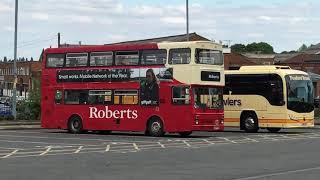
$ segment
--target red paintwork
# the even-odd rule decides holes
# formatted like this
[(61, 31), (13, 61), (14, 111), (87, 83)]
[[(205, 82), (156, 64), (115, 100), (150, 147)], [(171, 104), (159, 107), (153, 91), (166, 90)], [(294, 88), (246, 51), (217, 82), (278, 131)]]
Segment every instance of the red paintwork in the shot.
[[(158, 49), (157, 44), (151, 43), (150, 44), (130, 45), (116, 45), (94, 46), (71, 48), (54, 48), (46, 49), (43, 54), (42, 68), (41, 103), (41, 126), (44, 128), (56, 128), (67, 129), (67, 123), (72, 114), (77, 114), (82, 118), (83, 124), (83, 128), (87, 130), (103, 130), (126, 131), (145, 131), (148, 119), (153, 116), (157, 116), (161, 118), (164, 124), (165, 132), (171, 132), (196, 131), (223, 131), (223, 110), (210, 110), (194, 109), (193, 102), (190, 105), (173, 105), (171, 102), (171, 89), (173, 85), (182, 84), (175, 80), (172, 82), (160, 82), (160, 90), (159, 94), (160, 104), (156, 107), (149, 107), (137, 105), (111, 105), (107, 107), (111, 110), (124, 110), (129, 109), (138, 111), (138, 119), (133, 119), (125, 118), (121, 119), (120, 124), (116, 124), (115, 119), (89, 119), (89, 107), (96, 107), (99, 109), (105, 109), (105, 105), (73, 105), (55, 104), (54, 99), (56, 89), (67, 89), (140, 89), (139, 82), (121, 82), (107, 83), (103, 82), (81, 83), (56, 83), (56, 75), (57, 71), (63, 69), (80, 69), (78, 68), (55, 68), (45, 69), (46, 53), (54, 53), (104, 51), (119, 50), (117, 51), (148, 49)], [(100, 69), (97, 67), (82, 67), (82, 69)], [(154, 68), (164, 66), (148, 66)], [(193, 95), (191, 95), (191, 102), (193, 101)], [(196, 124), (196, 117), (198, 120), (198, 124)], [(113, 67), (103, 67), (104, 69)], [(119, 65), (115, 68), (121, 68)], [(193, 94), (191, 89), (190, 94)], [(136, 68), (138, 66), (131, 66)]]

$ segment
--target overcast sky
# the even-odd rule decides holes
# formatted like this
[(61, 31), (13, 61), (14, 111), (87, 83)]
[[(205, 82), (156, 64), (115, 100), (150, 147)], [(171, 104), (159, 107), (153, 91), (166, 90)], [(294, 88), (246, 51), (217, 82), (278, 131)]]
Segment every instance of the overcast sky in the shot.
[[(18, 50), (18, 56), (38, 58), (43, 48), (57, 46), (57, 33), (61, 32), (61, 43), (76, 43), (80, 41), (84, 44), (99, 44), (182, 34), (186, 32), (185, 23), (185, 0), (19, 0)], [(208, 0), (189, 0), (190, 32), (195, 32), (210, 39), (221, 40), (231, 40), (231, 44), (240, 43), (244, 44), (263, 41), (271, 44), (276, 52), (296, 50), (304, 43), (308, 45), (320, 43), (320, 0)], [(13, 58), (14, 26), (14, 0), (0, 0), (0, 60), (5, 56)]]

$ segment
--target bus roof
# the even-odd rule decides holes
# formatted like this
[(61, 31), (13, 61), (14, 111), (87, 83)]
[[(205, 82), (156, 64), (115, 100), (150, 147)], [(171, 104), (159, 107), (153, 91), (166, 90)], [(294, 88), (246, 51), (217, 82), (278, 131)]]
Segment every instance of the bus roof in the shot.
[(272, 65), (258, 65), (256, 66), (241, 66), (239, 70), (242, 71), (259, 70), (269, 70), (284, 69), (292, 69), (288, 66), (284, 66)]
[(292, 69), (288, 66), (269, 65), (258, 65), (256, 66), (241, 66), (239, 70), (227, 70), (226, 69), (225, 74), (265, 74), (274, 73), (283, 75), (292, 74), (301, 74), (308, 75), (306, 72), (298, 70)]
[(103, 51), (126, 51), (144, 49), (158, 49), (162, 47), (186, 47), (196, 45), (213, 46), (213, 48), (222, 49), (222, 45), (221, 44), (210, 41), (199, 41), (177, 42), (168, 42), (164, 41), (164, 42), (155, 43), (151, 42), (145, 43), (119, 44), (97, 45), (88, 45), (74, 46), (68, 47), (52, 48), (48, 48), (44, 51), (47, 53), (56, 53), (77, 52), (84, 52)]

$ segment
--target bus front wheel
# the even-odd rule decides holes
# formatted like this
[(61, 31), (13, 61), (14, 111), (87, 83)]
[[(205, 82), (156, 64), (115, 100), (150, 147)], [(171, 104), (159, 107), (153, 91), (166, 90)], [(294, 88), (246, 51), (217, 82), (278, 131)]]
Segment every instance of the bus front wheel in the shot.
[(245, 132), (249, 133), (253, 133), (257, 132), (259, 128), (258, 127), (258, 120), (257, 116), (253, 113), (249, 112), (251, 113), (248, 113), (244, 114), (243, 118), (242, 119), (243, 127), (245, 131)]
[(75, 116), (71, 117), (68, 123), (68, 129), (70, 133), (81, 133), (83, 131), (83, 127), (81, 118), (78, 116)]
[(148, 131), (147, 131), (150, 136), (159, 137), (164, 135), (164, 129), (163, 124), (161, 120), (162, 119), (157, 118), (154, 118), (150, 119), (150, 120), (148, 124)]
[(280, 131), (282, 129), (280, 128), (267, 128), (268, 131), (272, 133), (275, 133)]

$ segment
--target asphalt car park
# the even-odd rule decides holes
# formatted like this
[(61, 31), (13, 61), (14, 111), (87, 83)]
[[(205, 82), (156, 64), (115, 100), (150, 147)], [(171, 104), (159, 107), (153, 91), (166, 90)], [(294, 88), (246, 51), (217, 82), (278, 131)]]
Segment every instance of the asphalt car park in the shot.
[[(31, 130), (0, 130), (0, 177), (7, 179), (21, 179), (26, 177), (36, 179), (40, 179), (46, 176), (45, 180), (59, 178), (66, 179), (94, 179), (106, 177), (113, 179), (149, 179), (150, 176), (155, 175), (155, 179), (161, 179), (165, 177), (171, 179), (191, 179), (197, 177), (203, 179), (237, 179), (253, 177), (254, 180), (269, 177), (281, 179), (286, 175), (292, 179), (311, 172), (311, 176), (320, 174), (318, 167), (320, 161), (312, 157), (318, 154), (317, 148), (320, 141), (320, 132), (318, 128), (310, 129), (285, 130), (278, 133), (269, 133), (263, 130), (258, 133), (244, 133), (235, 129), (228, 129), (224, 132), (194, 132), (190, 138), (182, 138), (177, 135), (171, 134), (161, 137), (149, 137), (139, 133), (132, 133), (114, 132), (110, 134), (101, 134), (94, 132), (83, 134), (70, 134), (62, 130), (47, 130), (43, 129)], [(17, 172), (12, 174), (12, 170)]]

